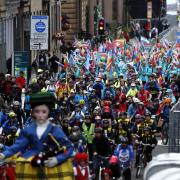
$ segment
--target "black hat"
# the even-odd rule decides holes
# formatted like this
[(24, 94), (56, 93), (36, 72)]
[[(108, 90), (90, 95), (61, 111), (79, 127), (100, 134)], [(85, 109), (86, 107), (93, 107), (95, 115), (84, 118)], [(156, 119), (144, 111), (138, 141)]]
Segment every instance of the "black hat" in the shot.
[(53, 94), (46, 92), (37, 92), (39, 93), (34, 93), (30, 95), (30, 101), (31, 107), (32, 109), (39, 105), (43, 105), (44, 104), (48, 106), (50, 110), (51, 109), (55, 107), (55, 104), (56, 100)]

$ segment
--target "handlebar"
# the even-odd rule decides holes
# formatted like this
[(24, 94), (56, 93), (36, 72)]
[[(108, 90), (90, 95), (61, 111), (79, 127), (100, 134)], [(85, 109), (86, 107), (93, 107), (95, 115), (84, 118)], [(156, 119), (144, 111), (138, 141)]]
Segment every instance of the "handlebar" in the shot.
[(98, 155), (94, 155), (95, 157), (99, 157), (100, 159), (107, 160), (111, 158), (109, 156), (107, 157), (102, 156), (97, 154)]
[(141, 141), (140, 144), (140, 145), (147, 146), (151, 146), (151, 144), (146, 144)]

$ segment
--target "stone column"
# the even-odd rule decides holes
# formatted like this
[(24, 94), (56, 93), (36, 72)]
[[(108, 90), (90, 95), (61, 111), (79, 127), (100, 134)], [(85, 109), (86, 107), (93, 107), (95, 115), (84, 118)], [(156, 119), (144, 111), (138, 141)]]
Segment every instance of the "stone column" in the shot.
[(118, 1), (117, 4), (118, 8), (116, 9), (118, 9), (117, 16), (117, 22), (120, 24), (124, 23), (123, 22), (123, 0), (116, 0)]
[(96, 4), (96, 0), (89, 0), (89, 33), (93, 35), (94, 35), (94, 8)]
[(105, 19), (105, 21), (110, 23), (111, 21), (112, 23), (112, 9), (113, 11), (112, 7), (113, 9), (113, 4), (112, 0), (104, 0), (103, 3), (104, 7), (103, 5), (103, 16)]

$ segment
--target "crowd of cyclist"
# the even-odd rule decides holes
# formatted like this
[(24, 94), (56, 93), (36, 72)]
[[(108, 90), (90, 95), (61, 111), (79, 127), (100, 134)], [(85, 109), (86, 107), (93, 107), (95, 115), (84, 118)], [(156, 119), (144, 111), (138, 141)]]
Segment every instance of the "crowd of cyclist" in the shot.
[[(52, 77), (52, 73), (48, 70), (38, 71), (37, 78), (32, 78), (31, 82), (28, 86), (24, 77), (24, 73), (20, 72), (19, 78), (6, 74), (0, 73), (0, 123), (1, 143), (9, 146), (13, 144), (19, 133), (25, 126), (29, 126), (33, 119), (31, 115), (31, 109), (29, 101), (31, 93), (40, 92), (51, 92), (56, 98), (56, 108), (53, 109), (50, 116), (52, 122), (62, 127), (64, 132), (74, 145), (74, 155), (81, 153), (88, 153), (88, 159), (85, 158), (87, 164), (90, 168), (89, 176), (93, 174), (95, 179), (99, 178), (99, 171), (100, 163), (103, 162), (104, 168), (102, 171), (102, 179), (112, 179), (112, 177), (119, 178), (122, 172), (126, 180), (130, 180), (133, 166), (137, 167), (142, 149), (143, 144), (148, 144), (144, 152), (146, 157), (146, 163), (152, 160), (152, 152), (157, 144), (156, 134), (160, 132), (164, 124), (168, 125), (170, 109), (178, 101), (180, 89), (179, 90), (180, 79), (177, 74), (171, 74), (165, 78), (159, 73), (162, 67), (156, 66), (157, 73), (149, 74), (146, 82), (139, 79), (140, 76), (133, 66), (127, 65), (126, 74), (121, 74), (108, 79), (106, 76), (93, 76), (85, 73), (81, 76), (76, 76), (72, 73), (67, 74), (65, 78), (60, 78), (56, 80)], [(161, 120), (164, 122), (160, 125)], [(120, 172), (119, 169), (124, 170)]]

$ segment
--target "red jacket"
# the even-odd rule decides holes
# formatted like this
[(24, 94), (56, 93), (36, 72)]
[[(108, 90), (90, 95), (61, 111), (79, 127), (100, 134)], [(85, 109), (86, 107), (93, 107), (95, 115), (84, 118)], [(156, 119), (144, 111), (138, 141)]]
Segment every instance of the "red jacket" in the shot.
[(81, 171), (79, 166), (76, 167), (77, 173), (77, 177), (76, 175), (75, 180), (88, 180), (88, 169), (89, 168), (85, 167), (85, 173), (84, 177)]
[(16, 80), (16, 85), (21, 89), (25, 87), (26, 82), (25, 78), (20, 76), (20, 78), (19, 76)]
[(139, 115), (144, 116), (146, 111), (146, 109), (145, 108), (141, 109), (138, 108), (136, 112), (136, 114), (141, 114)]
[(138, 92), (137, 96), (140, 101), (143, 102), (146, 107), (149, 105), (148, 100), (148, 98), (150, 93), (146, 90), (142, 90)]

